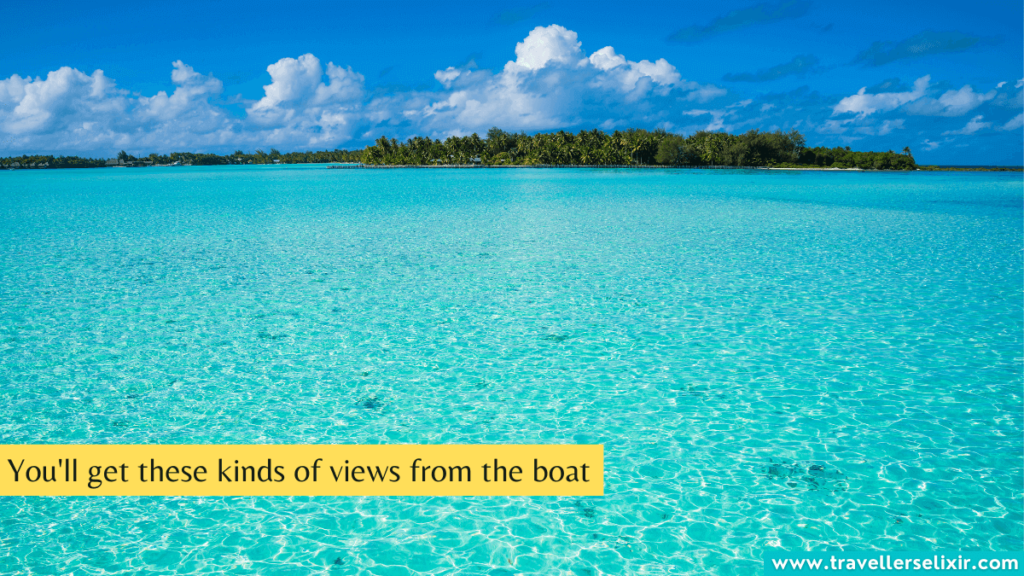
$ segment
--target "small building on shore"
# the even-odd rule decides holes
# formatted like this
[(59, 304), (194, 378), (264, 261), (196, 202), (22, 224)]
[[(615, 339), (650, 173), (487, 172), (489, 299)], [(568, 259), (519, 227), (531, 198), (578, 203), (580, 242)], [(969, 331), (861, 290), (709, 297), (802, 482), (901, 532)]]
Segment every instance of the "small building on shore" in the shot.
[(121, 159), (108, 159), (105, 163), (105, 167), (146, 167), (151, 166), (155, 163), (150, 159), (140, 159), (125, 161)]

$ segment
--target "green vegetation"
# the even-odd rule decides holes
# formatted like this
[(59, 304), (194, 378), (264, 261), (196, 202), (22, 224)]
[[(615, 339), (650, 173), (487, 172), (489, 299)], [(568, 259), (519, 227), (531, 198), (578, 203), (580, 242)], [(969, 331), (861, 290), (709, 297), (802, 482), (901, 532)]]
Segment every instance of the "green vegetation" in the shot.
[(76, 168), (101, 167), (105, 165), (105, 160), (99, 159), (95, 159), (81, 158), (73, 156), (64, 156), (56, 157), (49, 155), (23, 155), (18, 157), (0, 158), (0, 166), (9, 167), (13, 167), (16, 163), (18, 168)]
[(269, 153), (259, 150), (251, 154), (238, 150), (229, 155), (206, 154), (185, 152), (166, 155), (151, 154), (146, 159), (151, 160), (156, 164), (170, 164), (174, 162), (179, 162), (183, 164), (204, 165), (268, 164), (339, 163), (359, 162), (363, 151), (350, 151), (346, 150), (293, 152), (284, 154), (275, 149), (271, 149)]
[[(274, 148), (268, 153), (258, 150), (250, 155), (239, 150), (229, 155), (183, 152), (177, 152), (166, 155), (154, 154), (137, 157), (122, 151), (115, 158), (125, 165), (169, 165), (176, 162), (185, 165), (279, 164), (346, 162), (359, 162), (363, 151), (334, 150), (330, 151), (281, 153)], [(66, 156), (57, 157), (46, 155), (36, 155), (4, 158), (0, 157), (0, 166), (23, 168), (70, 168), (103, 167), (107, 165), (107, 159), (95, 159)]]
[(805, 147), (805, 138), (798, 132), (763, 132), (754, 130), (738, 135), (721, 132), (700, 131), (688, 137), (657, 131), (636, 130), (616, 131), (610, 134), (598, 130), (582, 131), (577, 134), (562, 131), (535, 135), (509, 133), (493, 127), (484, 139), (475, 134), (464, 137), (450, 137), (443, 141), (424, 137), (414, 137), (403, 143), (382, 137), (364, 151), (362, 163), (373, 165), (462, 165), (478, 163), (485, 165), (572, 165), (592, 166), (613, 165), (801, 167), (857, 168), (883, 170), (911, 170), (917, 167), (908, 147), (902, 155), (894, 152), (856, 152), (846, 148)]
[[(1020, 167), (948, 167), (916, 165), (908, 146), (901, 152), (856, 152), (847, 147), (806, 147), (804, 136), (795, 130), (788, 132), (764, 132), (753, 130), (737, 135), (720, 132), (699, 131), (686, 137), (661, 130), (651, 131), (636, 129), (608, 133), (598, 130), (582, 131), (577, 134), (563, 131), (530, 135), (491, 128), (484, 139), (477, 135), (436, 140), (426, 137), (414, 137), (404, 142), (382, 137), (364, 150), (343, 150), (281, 153), (275, 149), (248, 154), (240, 150), (228, 155), (183, 152), (136, 157), (122, 151), (116, 156), (121, 165), (136, 166), (167, 165), (221, 165), (331, 163), (359, 163), (386, 166), (468, 165), (511, 166), (709, 166), (800, 168), (827, 168), (881, 170), (1022, 171)], [(107, 160), (63, 156), (59, 157), (38, 155), (0, 158), (0, 166), (23, 168), (70, 168), (107, 166)]]

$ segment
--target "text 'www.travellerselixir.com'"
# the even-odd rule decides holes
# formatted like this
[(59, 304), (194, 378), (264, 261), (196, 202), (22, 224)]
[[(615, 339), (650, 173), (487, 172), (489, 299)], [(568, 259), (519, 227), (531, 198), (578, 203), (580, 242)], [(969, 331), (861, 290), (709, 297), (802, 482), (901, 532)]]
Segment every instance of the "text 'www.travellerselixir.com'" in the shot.
[(992, 558), (966, 558), (961, 555), (954, 557), (939, 555), (917, 558), (898, 557), (894, 558), (889, 555), (882, 555), (872, 558), (854, 558), (835, 556), (828, 558), (772, 558), (770, 562), (773, 569), (781, 571), (815, 571), (819, 570), (840, 571), (904, 570), (913, 572), (920, 571), (948, 571), (981, 570), (1010, 572), (1019, 570), (1019, 560), (1012, 558), (999, 558), (994, 554)]

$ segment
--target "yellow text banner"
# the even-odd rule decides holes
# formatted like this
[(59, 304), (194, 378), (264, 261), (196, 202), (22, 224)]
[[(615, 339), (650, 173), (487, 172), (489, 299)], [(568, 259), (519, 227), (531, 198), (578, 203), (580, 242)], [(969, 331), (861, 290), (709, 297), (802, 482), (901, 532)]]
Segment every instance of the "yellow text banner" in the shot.
[(499, 445), (0, 445), (0, 496), (503, 496), (603, 496), (603, 445)]

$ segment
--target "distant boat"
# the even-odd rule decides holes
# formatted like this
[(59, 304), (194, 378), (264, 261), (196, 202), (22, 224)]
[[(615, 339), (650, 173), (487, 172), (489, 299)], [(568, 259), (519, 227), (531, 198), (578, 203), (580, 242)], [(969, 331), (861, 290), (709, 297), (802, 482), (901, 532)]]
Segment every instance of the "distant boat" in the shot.
[(170, 164), (168, 165), (170, 166), (180, 166), (180, 161), (176, 161)]

